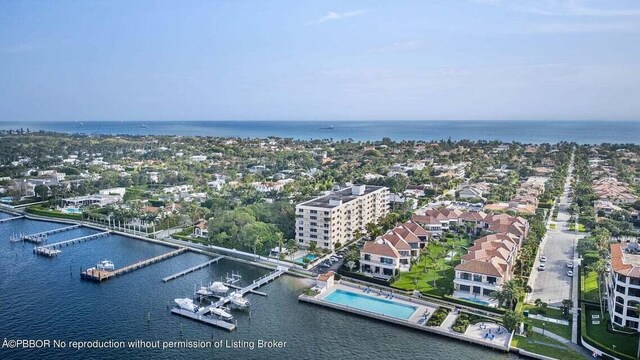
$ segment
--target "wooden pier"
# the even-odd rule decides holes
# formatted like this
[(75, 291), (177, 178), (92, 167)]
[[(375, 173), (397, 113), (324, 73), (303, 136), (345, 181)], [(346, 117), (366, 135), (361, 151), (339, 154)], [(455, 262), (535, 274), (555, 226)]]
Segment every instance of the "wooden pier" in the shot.
[(204, 315), (209, 311), (208, 306), (203, 313), (203, 309), (195, 313), (190, 311), (178, 308), (174, 308), (170, 311), (174, 314), (179, 315), (198, 321), (202, 322), (209, 325), (215, 326), (231, 331), (235, 330), (236, 325), (216, 318)]
[(163, 282), (167, 282), (175, 279), (208, 266), (213, 263), (217, 263), (220, 259), (224, 258), (224, 256), (220, 256), (216, 258), (195, 266), (174, 274), (166, 277), (162, 279)]
[(81, 226), (79, 225), (73, 225), (71, 226), (63, 227), (50, 230), (32, 234), (26, 235), (25, 234), (22, 238), (23, 240), (27, 240), (28, 238), (32, 238), (45, 237), (49, 235), (66, 231), (78, 228)]
[(25, 217), (22, 215), (20, 216), (12, 217), (8, 218), (0, 219), (0, 223), (8, 222), (10, 221), (20, 219)]
[(185, 247), (181, 247), (176, 250), (145, 260), (112, 271), (100, 270), (95, 268), (91, 268), (81, 272), (81, 278), (87, 280), (101, 282), (120, 275), (133, 271), (158, 262), (186, 252), (189, 249)]

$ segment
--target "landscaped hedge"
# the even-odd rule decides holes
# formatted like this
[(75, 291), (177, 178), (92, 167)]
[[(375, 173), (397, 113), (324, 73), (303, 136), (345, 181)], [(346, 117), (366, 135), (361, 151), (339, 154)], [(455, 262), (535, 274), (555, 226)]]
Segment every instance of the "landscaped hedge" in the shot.
[(479, 322), (495, 322), (495, 321), (478, 315), (465, 313), (461, 313), (456, 320), (452, 326), (452, 330), (460, 333), (464, 333), (470, 324), (475, 324)]
[(507, 311), (499, 308), (495, 308), (487, 306), (472, 302), (467, 301), (449, 296), (445, 295), (443, 299), (444, 300), (450, 302), (455, 303), (466, 306), (483, 310), (489, 312), (502, 315)]
[(357, 273), (346, 270), (341, 267), (336, 271), (342, 276), (343, 276), (360, 280), (380, 285), (385, 286), (390, 286), (390, 283), (387, 281), (370, 277)]
[(443, 322), (447, 316), (450, 311), (449, 309), (442, 307), (438, 307), (440, 308), (436, 309), (429, 319), (426, 324), (428, 326), (440, 326)]
[(77, 220), (82, 220), (82, 214), (72, 214), (62, 213), (58, 211), (49, 211), (45, 209), (38, 207), (28, 207), (25, 211), (31, 214), (49, 217), (68, 219)]

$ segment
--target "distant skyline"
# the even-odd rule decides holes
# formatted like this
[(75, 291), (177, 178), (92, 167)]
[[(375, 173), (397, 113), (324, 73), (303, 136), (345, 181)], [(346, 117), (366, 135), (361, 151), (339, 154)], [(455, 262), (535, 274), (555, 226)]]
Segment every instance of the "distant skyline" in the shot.
[(143, 0), (134, 2), (114, 1), (0, 2), (0, 122), (39, 121), (276, 120), (640, 120), (640, 2), (629, 0), (488, 0), (378, 1), (188, 1), (176, 2)]

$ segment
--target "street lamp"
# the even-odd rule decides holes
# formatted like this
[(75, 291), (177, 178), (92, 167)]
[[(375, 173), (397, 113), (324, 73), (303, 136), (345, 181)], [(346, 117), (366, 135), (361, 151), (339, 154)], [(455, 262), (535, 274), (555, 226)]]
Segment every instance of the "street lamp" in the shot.
[(544, 337), (545, 333), (545, 324), (547, 324), (543, 322), (542, 325), (543, 330), (542, 334)]

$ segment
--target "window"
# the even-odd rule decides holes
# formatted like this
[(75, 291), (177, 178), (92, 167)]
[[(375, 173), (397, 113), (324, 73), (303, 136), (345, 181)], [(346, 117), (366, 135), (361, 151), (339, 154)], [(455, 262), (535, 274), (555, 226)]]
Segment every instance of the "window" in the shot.
[(634, 288), (628, 288), (627, 293), (627, 295), (635, 297), (640, 297), (640, 289)]
[(623, 294), (626, 294), (626, 288), (620, 285), (617, 285), (616, 287), (616, 291)]
[(495, 284), (497, 280), (497, 278), (496, 277), (492, 277), (488, 276), (487, 278), (487, 282), (490, 284)]
[(324, 230), (324, 234), (328, 234), (329, 232), (329, 230)]
[(371, 259), (371, 255), (369, 254), (365, 254), (364, 256), (364, 260), (370, 261)]
[(317, 223), (315, 222), (311, 222), (310, 225), (313, 226), (317, 226)]
[(616, 315), (614, 318), (614, 322), (619, 325), (622, 326), (622, 319), (620, 317)]
[(482, 282), (482, 275), (474, 274), (473, 277), (473, 281), (476, 282)]
[(461, 278), (465, 280), (470, 280), (471, 278), (471, 274), (467, 273), (461, 273)]
[(618, 281), (625, 283), (623, 282), (626, 282), (626, 276), (620, 274), (619, 273), (617, 277)]
[(298, 241), (299, 243), (303, 243), (305, 241), (303, 239), (299, 239)]
[(316, 239), (317, 237), (318, 236), (313, 234), (309, 236), (311, 237), (310, 238)]
[(315, 233), (317, 232), (317, 229), (312, 229), (314, 228), (310, 229), (310, 232)]
[(620, 304), (616, 304), (615, 307), (615, 312), (619, 314), (624, 314), (624, 306)]
[(305, 235), (301, 232), (299, 232), (298, 235), (299, 236), (301, 237)]
[(329, 247), (329, 243), (327, 242), (325, 242), (324, 245), (325, 247)]
[(621, 304), (623, 305), (625, 304), (624, 300), (621, 296), (617, 296), (616, 298), (616, 302)]
[(310, 216), (310, 219), (313, 220), (317, 220), (317, 216)]
[(470, 292), (470, 286), (468, 285), (460, 285), (459, 287), (460, 291), (469, 292)]
[(310, 213), (313, 214), (317, 214), (317, 210), (310, 210)]
[(477, 286), (473, 286), (473, 293), (476, 294), (480, 294), (481, 292), (481, 287)]
[(326, 228), (329, 228), (329, 224), (324, 224), (325, 229)]
[(299, 229), (300, 231), (304, 230), (304, 227), (298, 227), (298, 231)]
[(329, 211), (324, 211), (324, 215), (329, 215)]

